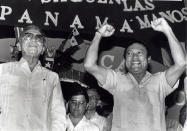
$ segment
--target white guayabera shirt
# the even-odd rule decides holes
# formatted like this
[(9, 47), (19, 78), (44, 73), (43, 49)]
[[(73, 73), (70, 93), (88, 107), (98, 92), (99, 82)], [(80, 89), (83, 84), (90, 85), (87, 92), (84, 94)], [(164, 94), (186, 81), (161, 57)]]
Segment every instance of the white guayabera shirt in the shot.
[(79, 121), (79, 122), (74, 128), (74, 125), (72, 123), (70, 117), (69, 119), (69, 115), (67, 115), (67, 127), (66, 131), (101, 131), (99, 129), (95, 124), (90, 121), (84, 116), (83, 117), (81, 121)]
[(0, 131), (65, 131), (65, 113), (66, 115), (64, 104), (59, 78), (57, 74), (41, 66), (40, 61), (36, 66), (32, 72), (30, 70), (27, 61), (22, 58), (19, 62), (13, 62), (5, 63), (0, 65)]

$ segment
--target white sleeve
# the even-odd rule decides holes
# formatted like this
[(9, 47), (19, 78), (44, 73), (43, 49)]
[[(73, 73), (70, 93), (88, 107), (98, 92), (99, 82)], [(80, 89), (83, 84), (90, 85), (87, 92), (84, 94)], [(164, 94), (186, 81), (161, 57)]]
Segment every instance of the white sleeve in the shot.
[(165, 76), (165, 72), (161, 72), (160, 81), (162, 89), (163, 87), (164, 95), (165, 97), (171, 93), (177, 88), (178, 88), (179, 84), (179, 80), (175, 83), (173, 87), (170, 86), (167, 81)]
[(60, 83), (59, 78), (60, 77), (57, 77), (55, 86), (53, 91), (52, 102), (51, 112), (52, 124), (51, 126), (52, 130), (50, 131), (65, 131), (66, 127), (66, 114), (65, 105), (62, 92)]
[(114, 70), (110, 69), (107, 69), (107, 72), (106, 81), (102, 86), (100, 83), (100, 86), (107, 90), (111, 93), (113, 92), (117, 85), (117, 74)]

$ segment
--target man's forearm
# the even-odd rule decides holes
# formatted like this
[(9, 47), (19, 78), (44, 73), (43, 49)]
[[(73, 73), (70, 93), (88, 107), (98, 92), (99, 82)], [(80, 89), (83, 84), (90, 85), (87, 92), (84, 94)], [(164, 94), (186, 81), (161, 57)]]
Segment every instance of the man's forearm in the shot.
[(85, 61), (84, 63), (85, 67), (89, 67), (96, 64), (97, 62), (98, 56), (99, 44), (102, 37), (102, 35), (98, 32), (96, 32), (93, 40), (92, 41), (92, 42), (89, 48), (88, 49), (86, 56)]
[(172, 56), (175, 64), (180, 66), (184, 66), (185, 64), (185, 54), (181, 44), (176, 37), (173, 32), (171, 28), (169, 28), (165, 33), (165, 34), (168, 39), (169, 44)]

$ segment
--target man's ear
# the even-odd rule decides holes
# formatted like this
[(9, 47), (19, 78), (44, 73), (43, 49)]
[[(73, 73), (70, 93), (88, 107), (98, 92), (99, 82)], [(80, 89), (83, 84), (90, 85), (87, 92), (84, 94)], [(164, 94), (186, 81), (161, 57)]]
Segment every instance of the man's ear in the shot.
[(148, 59), (148, 63), (152, 62), (151, 61), (151, 56), (149, 56)]

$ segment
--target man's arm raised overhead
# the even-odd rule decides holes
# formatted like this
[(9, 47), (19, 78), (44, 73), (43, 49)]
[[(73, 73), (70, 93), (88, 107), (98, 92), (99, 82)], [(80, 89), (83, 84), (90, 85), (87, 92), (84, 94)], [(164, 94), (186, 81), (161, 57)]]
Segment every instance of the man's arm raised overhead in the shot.
[(87, 51), (86, 56), (84, 63), (85, 70), (89, 72), (91, 74), (102, 84), (104, 84), (106, 80), (107, 71), (106, 73), (105, 68), (102, 67), (97, 64), (98, 56), (99, 45), (102, 38), (103, 37), (108, 37), (112, 36), (113, 32), (114, 34), (115, 29), (113, 28), (114, 27), (108, 24), (104, 24), (106, 25), (101, 26), (97, 32), (96, 32), (91, 44)]
[(185, 51), (183, 49), (181, 44), (176, 37), (173, 32), (171, 28), (167, 22), (164, 18), (159, 18), (152, 22), (151, 23), (152, 28), (156, 31), (160, 31), (160, 32), (164, 33), (168, 40), (170, 49), (171, 51), (172, 57), (174, 61), (174, 65), (170, 66), (166, 72), (166, 78), (168, 83), (172, 88), (176, 82), (180, 77), (181, 76), (185, 69), (185, 63), (186, 65), (185, 58)]

